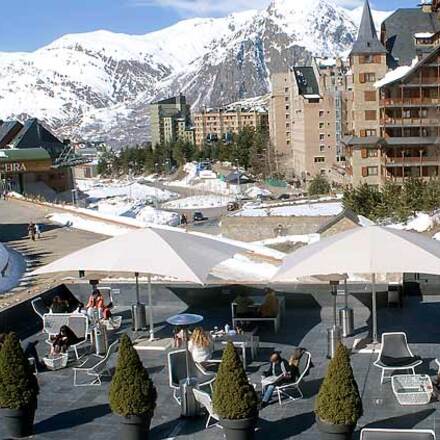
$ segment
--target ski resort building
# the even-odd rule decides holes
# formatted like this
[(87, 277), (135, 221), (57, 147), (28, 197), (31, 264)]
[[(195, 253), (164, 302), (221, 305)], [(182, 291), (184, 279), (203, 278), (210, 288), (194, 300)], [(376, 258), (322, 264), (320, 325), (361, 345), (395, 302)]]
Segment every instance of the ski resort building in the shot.
[(158, 144), (171, 143), (180, 140), (194, 144), (194, 130), (192, 127), (190, 105), (186, 103), (186, 97), (180, 94), (179, 96), (173, 97), (150, 104), (149, 108), (150, 112), (150, 123), (151, 141), (153, 148)]
[(206, 143), (219, 142), (231, 142), (234, 134), (238, 134), (244, 127), (250, 127), (267, 130), (268, 126), (268, 120), (267, 101), (265, 97), (262, 98), (251, 99), (216, 108), (206, 108), (199, 112), (195, 113), (193, 117), (195, 128), (195, 142), (198, 147), (203, 147)]
[(327, 176), (329, 180), (344, 183), (342, 136), (350, 129), (351, 105), (352, 100), (346, 65), (340, 60), (323, 60), (315, 59), (311, 66), (296, 66), (285, 72), (272, 75), (272, 93), (270, 99), (269, 118), (271, 141), (275, 148), (280, 171), (290, 178), (296, 178), (306, 183), (319, 173)]
[(346, 146), (347, 169), (354, 185), (365, 183), (372, 185), (381, 185), (387, 181), (399, 183), (410, 177), (427, 179), (440, 176), (440, 0), (422, 3), (418, 8), (399, 9), (382, 23), (379, 41), (368, 2), (366, 2), (358, 36), (350, 55), (353, 78), (353, 134), (343, 140)]
[(21, 193), (48, 198), (56, 198), (56, 194), (71, 190), (73, 187), (72, 168), (76, 165), (84, 162), (84, 159), (77, 157), (72, 150), (68, 141), (62, 142), (36, 119), (31, 119), (22, 124), (17, 121), (0, 122), (0, 188), (11, 190)]

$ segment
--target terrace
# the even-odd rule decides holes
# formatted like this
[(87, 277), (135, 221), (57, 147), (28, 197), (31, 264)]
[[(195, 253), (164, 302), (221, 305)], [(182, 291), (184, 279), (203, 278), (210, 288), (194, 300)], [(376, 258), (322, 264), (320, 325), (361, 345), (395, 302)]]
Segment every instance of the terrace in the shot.
[[(259, 326), (260, 346), (258, 356), (249, 364), (247, 372), (252, 382), (259, 383), (261, 371), (266, 368), (269, 355), (274, 349), (281, 350), (284, 356), (288, 357), (294, 346), (303, 346), (311, 352), (314, 366), (303, 385), (304, 399), (279, 405), (276, 401), (261, 411), (257, 438), (298, 439), (309, 440), (319, 438), (314, 419), (314, 401), (327, 366), (326, 328), (330, 325), (332, 312), (327, 285), (300, 288), (301, 293), (286, 293), (286, 314), (278, 334), (274, 334), (272, 325)], [(118, 418), (112, 414), (108, 404), (108, 381), (97, 387), (73, 387), (72, 363), (66, 369), (39, 373), (38, 378), (41, 388), (35, 426), (36, 437), (43, 440), (62, 437), (66, 440), (84, 437), (107, 440), (120, 438)], [(434, 429), (438, 433), (436, 416), (437, 402), (417, 407), (401, 407), (392, 393), (390, 382), (380, 385), (380, 370), (373, 366), (376, 353), (353, 353), (351, 359), (364, 407), (364, 414), (357, 427), (416, 428)], [(440, 296), (406, 296), (403, 308), (386, 308), (382, 302), (379, 312), (379, 331), (406, 331), (413, 353), (420, 355), (424, 362), (416, 371), (434, 376), (436, 372), (434, 361), (439, 352), (440, 330), (437, 323), (440, 311)], [(206, 417), (191, 419), (180, 419), (180, 408), (172, 397), (172, 392), (168, 386), (168, 376), (165, 351), (139, 351), (140, 355), (158, 390), (157, 408), (152, 423), (151, 439), (223, 439), (222, 430), (216, 427), (205, 429)], [(172, 328), (163, 323), (167, 317), (184, 310), (204, 315), (204, 329), (222, 326), (231, 319), (229, 305), (235, 293), (225, 293), (219, 288), (211, 289), (161, 288), (154, 289), (155, 317), (159, 337), (171, 336)], [(27, 303), (0, 314), (0, 327), (16, 328), (24, 339), (44, 341), (45, 337), (38, 329), (40, 320)], [(346, 344), (351, 347), (355, 338), (365, 337), (370, 321), (370, 311), (366, 305), (369, 294), (360, 293), (351, 296), (350, 302), (355, 311), (355, 336), (346, 339)], [(116, 311), (124, 316), (122, 328), (112, 338), (128, 330), (131, 323), (128, 305), (133, 300), (134, 290), (132, 285), (120, 286), (122, 294)], [(90, 287), (86, 284), (69, 286), (74, 295), (82, 300), (88, 293)], [(40, 354), (45, 354), (48, 346), (42, 341), (37, 347)], [(13, 318), (16, 312), (23, 318), (19, 321)], [(0, 425), (0, 437), (4, 438), (4, 428)], [(353, 438), (360, 438), (358, 430)], [(109, 365), (114, 366), (115, 357)]]

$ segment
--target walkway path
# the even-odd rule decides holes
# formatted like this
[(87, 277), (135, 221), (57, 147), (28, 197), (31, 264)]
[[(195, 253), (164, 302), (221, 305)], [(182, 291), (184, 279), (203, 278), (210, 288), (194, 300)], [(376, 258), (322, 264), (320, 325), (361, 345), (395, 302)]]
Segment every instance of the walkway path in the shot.
[[(16, 200), (10, 199), (6, 201), (0, 200), (0, 241), (21, 254), (26, 258), (28, 273), (39, 267), (77, 250), (107, 238), (106, 236), (78, 230), (57, 226), (49, 223), (45, 216), (51, 212), (57, 211), (56, 209)], [(56, 281), (54, 277), (42, 277), (34, 278), (26, 277), (20, 285), (7, 294), (0, 297), (0, 309), (14, 302), (20, 301), (27, 297), (31, 296), (40, 289), (43, 283), (47, 287)], [(42, 232), (41, 239), (32, 242), (27, 236), (27, 227), (30, 220), (38, 224)]]

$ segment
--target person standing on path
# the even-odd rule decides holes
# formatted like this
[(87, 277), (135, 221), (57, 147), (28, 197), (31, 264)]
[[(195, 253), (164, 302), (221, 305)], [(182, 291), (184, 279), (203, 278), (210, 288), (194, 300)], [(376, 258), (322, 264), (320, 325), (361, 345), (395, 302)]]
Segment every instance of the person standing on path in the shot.
[(34, 225), (35, 231), (35, 233), (38, 239), (42, 238), (41, 237), (41, 233), (40, 226), (37, 224)]
[(36, 229), (34, 223), (31, 221), (29, 224), (28, 228), (28, 232), (29, 236), (32, 240), (33, 241), (35, 241)]

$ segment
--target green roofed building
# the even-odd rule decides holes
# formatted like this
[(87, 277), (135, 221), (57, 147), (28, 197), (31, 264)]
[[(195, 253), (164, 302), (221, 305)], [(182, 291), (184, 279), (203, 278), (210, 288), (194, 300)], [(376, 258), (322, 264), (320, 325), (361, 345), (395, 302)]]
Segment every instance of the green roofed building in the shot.
[(36, 119), (30, 119), (23, 124), (17, 121), (0, 122), (0, 188), (11, 190), (24, 194), (39, 195), (45, 197), (73, 189), (73, 167), (84, 162), (84, 158), (77, 157), (67, 141), (62, 142)]

